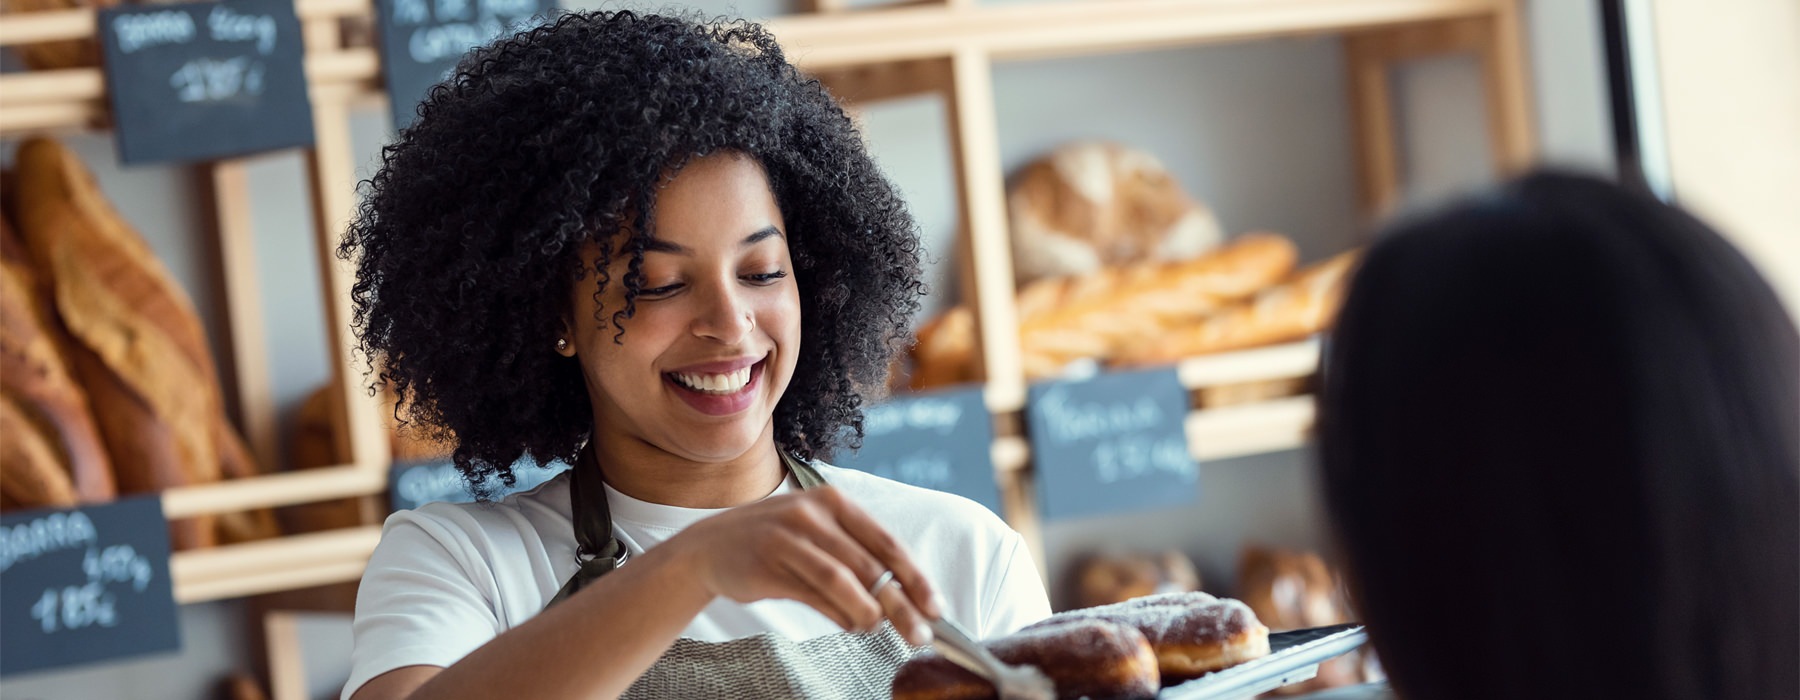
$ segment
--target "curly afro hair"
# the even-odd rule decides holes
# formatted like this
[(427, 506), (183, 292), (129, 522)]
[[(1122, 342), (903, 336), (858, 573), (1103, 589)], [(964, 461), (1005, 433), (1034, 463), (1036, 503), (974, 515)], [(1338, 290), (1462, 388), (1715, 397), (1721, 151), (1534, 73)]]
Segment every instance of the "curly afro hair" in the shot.
[[(922, 294), (918, 232), (900, 197), (868, 155), (852, 122), (824, 88), (789, 64), (772, 36), (755, 23), (716, 23), (622, 12), (575, 13), (473, 52), (421, 104), (417, 121), (382, 151), (382, 168), (361, 186), (364, 197), (337, 254), (357, 265), (352, 297), (359, 349), (400, 399), (395, 414), (412, 430), (454, 443), (454, 463), (475, 490), (494, 476), (510, 486), (515, 461), (573, 460), (592, 429), (592, 414), (578, 362), (552, 352), (575, 283), (592, 284), (599, 300), (613, 255), (629, 255), (622, 308), (600, 309), (594, 321), (613, 324), (619, 343), (642, 285), (641, 258), (654, 233), (655, 193), (671, 174), (696, 157), (727, 151), (747, 154), (762, 164), (783, 214), (805, 321), (797, 371), (774, 413), (777, 445), (803, 458), (828, 458), (841, 442), (854, 446), (862, 436), (862, 389), (880, 386)], [(601, 242), (598, 260), (583, 260), (579, 251), (590, 241)]]

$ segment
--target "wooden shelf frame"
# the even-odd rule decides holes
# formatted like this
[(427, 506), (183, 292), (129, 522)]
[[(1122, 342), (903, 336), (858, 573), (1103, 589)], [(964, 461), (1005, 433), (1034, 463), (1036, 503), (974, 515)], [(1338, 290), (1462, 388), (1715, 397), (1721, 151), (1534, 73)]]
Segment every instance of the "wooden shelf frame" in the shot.
[[(1402, 182), (1392, 102), (1391, 68), (1399, 62), (1446, 53), (1473, 52), (1481, 59), (1494, 161), (1507, 171), (1524, 166), (1535, 154), (1517, 0), (1068, 0), (996, 7), (954, 0), (852, 10), (841, 0), (813, 0), (815, 12), (766, 20), (793, 62), (832, 84), (870, 80), (863, 100), (936, 92), (946, 101), (961, 217), (962, 288), (973, 291), (987, 405), (998, 416), (1023, 409), (1026, 383), (1020, 366), (992, 69), (999, 62), (1320, 34), (1344, 36), (1362, 203), (1372, 218), (1397, 202)], [(333, 416), (343, 465), (167, 490), (162, 501), (171, 518), (381, 494), (387, 486), (388, 449), (377, 402), (356, 389), (362, 377), (348, 328), (350, 269), (332, 253), (354, 207), (355, 182), (348, 129), (350, 110), (385, 105), (376, 50), (343, 45), (340, 22), (372, 15), (370, 0), (294, 0), (307, 48), (305, 61), (318, 142), (306, 152), (333, 364)], [(176, 553), (171, 561), (178, 601), (195, 602), (347, 581), (359, 576), (381, 528), (369, 525), (351, 529), (292, 535), (275, 540)], [(211, 165), (229, 332), (235, 390), (247, 438), (262, 460), (270, 459), (276, 440), (258, 298), (241, 162)], [(99, 68), (0, 74), (0, 138), (107, 127), (109, 120)], [(1190, 413), (1185, 423), (1194, 457), (1206, 461), (1302, 447), (1312, 429), (1312, 398), (1297, 396)], [(1318, 362), (1319, 342), (1305, 342), (1189, 360), (1177, 368), (1189, 389), (1312, 376)], [(1009, 520), (1044, 557), (1035, 514), (1029, 445), (1019, 436), (997, 438), (992, 453)], [(92, 9), (10, 14), (0, 24), (0, 46), (93, 36), (96, 16)]]

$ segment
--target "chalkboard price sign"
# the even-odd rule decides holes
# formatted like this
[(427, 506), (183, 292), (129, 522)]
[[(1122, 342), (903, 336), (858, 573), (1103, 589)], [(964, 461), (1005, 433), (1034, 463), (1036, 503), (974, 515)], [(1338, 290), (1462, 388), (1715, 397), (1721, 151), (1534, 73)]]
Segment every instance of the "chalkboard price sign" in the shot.
[(405, 129), (416, 117), (417, 107), (432, 87), (446, 79), (462, 56), (472, 48), (486, 44), (502, 36), (540, 23), (557, 8), (555, 0), (378, 0), (383, 75), (389, 96), (395, 130)]
[[(452, 462), (446, 461), (435, 461), (395, 465), (390, 472), (390, 504), (393, 510), (413, 509), (432, 502), (465, 503), (474, 501), (475, 497)], [(522, 460), (513, 466), (515, 483), (509, 488), (496, 477), (490, 477), (484, 484), (487, 494), (494, 498), (531, 489), (556, 476), (568, 467), (558, 461), (541, 468), (529, 460)]]
[(1138, 372), (1103, 373), (1087, 379), (1044, 383), (1031, 387), (1026, 412), (1043, 518), (1065, 518), (1134, 511), (1193, 503), (1198, 497), (1198, 468), (1188, 449), (1184, 427), (1188, 409), (1188, 395), (1172, 367)]
[(839, 457), (842, 466), (855, 468), (901, 482), (962, 495), (998, 513), (1001, 506), (991, 456), (993, 425), (979, 388), (908, 395), (865, 409), (865, 437), (862, 449)]
[(168, 568), (169, 546), (167, 526), (158, 496), (145, 496), (97, 506), (68, 510), (20, 512), (0, 518), (0, 649), (0, 676), (175, 650), (180, 648), (179, 631)]
[(100, 11), (98, 21), (106, 69), (106, 83), (115, 121), (120, 158), (126, 164), (199, 161), (313, 144), (314, 134), (304, 68), (300, 26), (291, 3), (280, 0), (230, 0), (187, 4), (122, 6)]

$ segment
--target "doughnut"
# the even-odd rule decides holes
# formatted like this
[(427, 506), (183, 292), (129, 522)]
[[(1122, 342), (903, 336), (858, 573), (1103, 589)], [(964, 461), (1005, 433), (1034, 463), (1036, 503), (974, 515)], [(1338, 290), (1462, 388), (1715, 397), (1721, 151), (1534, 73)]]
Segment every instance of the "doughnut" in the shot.
[(1094, 619), (1129, 625), (1143, 634), (1154, 650), (1163, 682), (1171, 685), (1269, 654), (1268, 630), (1248, 607), (1238, 600), (1216, 598), (1200, 591), (1147, 596), (1115, 604), (1064, 612), (1038, 624), (1047, 625), (1070, 619)]
[[(1058, 698), (1089, 698), (1093, 700), (1154, 698), (1161, 686), (1157, 656), (1144, 636), (1133, 627), (1099, 619), (1053, 618), (1012, 635), (983, 643), (1000, 661), (1016, 665), (1023, 664), (1038, 667), (1055, 682)], [(991, 683), (934, 652), (913, 658), (901, 666), (893, 682), (893, 700), (976, 700), (997, 698), (997, 692)]]

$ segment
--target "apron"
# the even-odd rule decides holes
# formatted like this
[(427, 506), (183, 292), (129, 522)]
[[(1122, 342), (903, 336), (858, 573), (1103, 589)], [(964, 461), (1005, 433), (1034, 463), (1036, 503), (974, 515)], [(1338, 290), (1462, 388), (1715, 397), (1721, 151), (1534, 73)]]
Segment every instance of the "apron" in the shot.
[[(676, 641), (621, 697), (632, 700), (660, 700), (676, 698), (810, 698), (852, 700), (890, 697), (892, 680), (901, 664), (919, 652), (886, 621), (877, 631), (866, 633), (841, 632), (797, 642), (771, 632), (719, 643), (683, 638)], [(590, 450), (584, 449), (570, 474), (573, 526), (582, 565), (545, 608), (553, 606), (629, 560), (625, 546), (614, 535), (598, 464)], [(824, 484), (824, 478), (810, 465), (781, 450), (782, 463), (804, 491)]]

